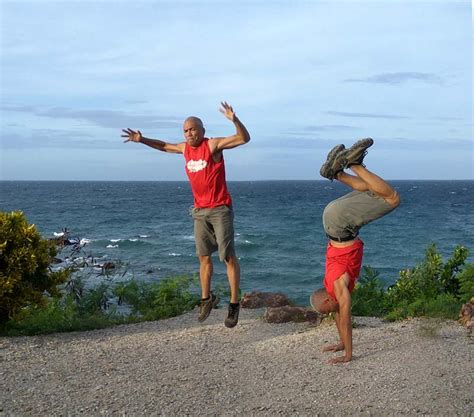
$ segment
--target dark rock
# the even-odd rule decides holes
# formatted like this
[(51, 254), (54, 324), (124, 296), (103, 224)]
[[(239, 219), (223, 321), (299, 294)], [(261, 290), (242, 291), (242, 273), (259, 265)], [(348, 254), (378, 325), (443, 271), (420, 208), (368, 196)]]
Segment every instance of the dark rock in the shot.
[(264, 315), (264, 320), (270, 323), (283, 323), (292, 321), (295, 322), (305, 322), (307, 321), (319, 325), (321, 321), (321, 317), (318, 313), (311, 309), (301, 307), (285, 305), (280, 307), (268, 307)]
[(474, 329), (474, 297), (472, 297), (469, 302), (463, 305), (461, 309), (459, 317), (460, 317), (460, 322), (468, 329), (469, 333), (472, 333)]
[(115, 264), (112, 262), (107, 262), (102, 265), (102, 269), (106, 270), (113, 269), (115, 268)]
[(247, 308), (252, 309), (266, 307), (279, 307), (287, 305), (291, 302), (286, 295), (281, 293), (262, 292), (254, 291), (250, 293), (245, 293), (241, 300), (241, 308)]

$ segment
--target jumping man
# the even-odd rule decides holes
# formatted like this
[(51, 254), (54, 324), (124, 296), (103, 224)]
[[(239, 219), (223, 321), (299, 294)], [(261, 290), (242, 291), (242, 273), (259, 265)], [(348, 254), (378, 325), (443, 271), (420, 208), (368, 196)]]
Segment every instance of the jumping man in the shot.
[(218, 250), (220, 260), (225, 262), (231, 295), (228, 314), (224, 324), (228, 327), (234, 327), (238, 321), (240, 306), (238, 296), (240, 277), (240, 266), (234, 250), (234, 237), (232, 200), (226, 184), (223, 150), (231, 149), (249, 142), (250, 136), (247, 130), (228, 103), (222, 101), (220, 110), (235, 126), (236, 134), (227, 137), (205, 138), (205, 129), (201, 120), (193, 116), (186, 119), (183, 126), (185, 142), (174, 144), (155, 139), (150, 139), (143, 136), (139, 130), (123, 129), (125, 141), (139, 142), (158, 150), (170, 153), (184, 154), (186, 164), (185, 169), (190, 183), (194, 198), (194, 206), (192, 213), (194, 220), (194, 231), (197, 255), (200, 263), (201, 302), (198, 320), (201, 322), (207, 319), (212, 309), (217, 303), (216, 297), (211, 290), (211, 281), (213, 270), (212, 253)]

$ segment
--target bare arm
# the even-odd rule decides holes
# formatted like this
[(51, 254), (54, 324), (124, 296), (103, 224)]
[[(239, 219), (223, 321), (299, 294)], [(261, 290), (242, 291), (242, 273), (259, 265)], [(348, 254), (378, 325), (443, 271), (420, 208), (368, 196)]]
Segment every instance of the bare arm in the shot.
[(184, 143), (174, 144), (169, 143), (156, 139), (144, 138), (139, 130), (135, 131), (129, 128), (127, 129), (122, 129), (123, 132), (122, 137), (127, 138), (123, 143), (130, 142), (142, 143), (153, 148), (164, 152), (173, 153), (184, 153)]
[(250, 141), (250, 136), (246, 128), (240, 120), (236, 115), (232, 107), (226, 102), (221, 102), (220, 112), (223, 113), (226, 118), (233, 122), (236, 128), (236, 134), (227, 137), (217, 138), (211, 139), (209, 144), (212, 152), (216, 152), (221, 151), (225, 149), (230, 149), (244, 144)]
[(352, 330), (351, 307), (351, 295), (348, 289), (349, 278), (346, 274), (334, 283), (334, 292), (339, 304), (339, 311), (336, 313), (337, 317), (336, 322), (341, 341), (345, 352), (344, 356), (334, 358), (330, 362), (334, 364), (336, 363), (347, 362), (352, 359)]

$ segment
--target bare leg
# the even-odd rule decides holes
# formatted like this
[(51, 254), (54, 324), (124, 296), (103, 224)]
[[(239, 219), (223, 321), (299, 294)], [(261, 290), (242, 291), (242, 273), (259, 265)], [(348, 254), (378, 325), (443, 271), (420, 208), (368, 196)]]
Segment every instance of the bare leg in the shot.
[(361, 180), (367, 184), (369, 190), (373, 192), (381, 197), (389, 204), (395, 207), (399, 206), (400, 200), (398, 193), (384, 180), (375, 174), (371, 172), (361, 165), (353, 165), (349, 167)]
[(201, 295), (204, 300), (210, 296), (210, 292), (211, 280), (213, 272), (213, 265), (211, 256), (199, 256), (200, 266), (200, 271)]
[(353, 190), (360, 191), (368, 191), (369, 189), (368, 184), (362, 179), (357, 176), (355, 176), (348, 174), (343, 171), (340, 171), (335, 177), (337, 180), (352, 188)]
[(236, 256), (235, 255), (228, 258), (225, 262), (227, 268), (227, 272), (228, 278), (231, 294), (231, 298), (230, 303), (239, 303), (239, 297), (240, 271), (240, 265)]

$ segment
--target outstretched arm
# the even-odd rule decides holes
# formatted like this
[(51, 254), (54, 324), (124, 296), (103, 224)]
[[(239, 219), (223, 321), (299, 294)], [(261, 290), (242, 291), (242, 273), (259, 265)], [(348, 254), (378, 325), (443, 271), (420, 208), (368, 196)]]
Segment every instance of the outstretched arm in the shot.
[(337, 316), (336, 323), (340, 337), (345, 352), (344, 356), (334, 358), (329, 362), (334, 364), (336, 363), (347, 362), (352, 359), (352, 329), (351, 306), (351, 295), (348, 288), (349, 277), (346, 274), (334, 282), (334, 292), (339, 304), (339, 310), (336, 314)]
[(215, 152), (233, 148), (244, 144), (250, 141), (250, 136), (246, 128), (240, 120), (236, 115), (232, 107), (226, 102), (221, 102), (220, 112), (223, 113), (226, 118), (233, 122), (236, 128), (236, 134), (226, 137), (218, 138), (214, 138), (210, 140), (211, 151)]
[(135, 131), (129, 128), (121, 130), (125, 133), (120, 136), (126, 138), (123, 143), (130, 142), (142, 143), (153, 148), (164, 152), (173, 153), (184, 153), (184, 143), (174, 144), (168, 143), (157, 139), (153, 139), (147, 138), (142, 136), (142, 134), (139, 130)]

